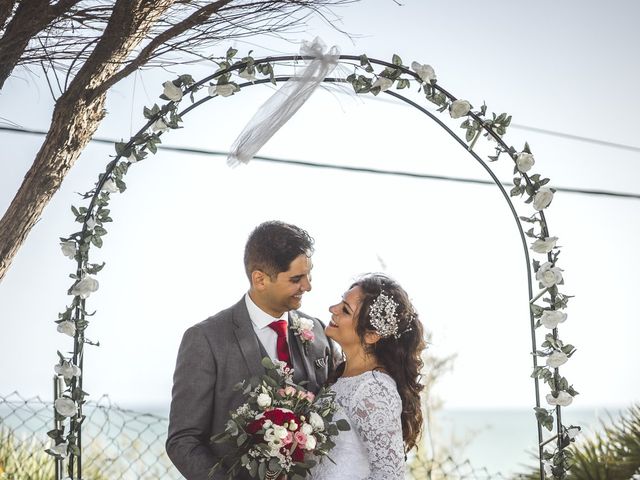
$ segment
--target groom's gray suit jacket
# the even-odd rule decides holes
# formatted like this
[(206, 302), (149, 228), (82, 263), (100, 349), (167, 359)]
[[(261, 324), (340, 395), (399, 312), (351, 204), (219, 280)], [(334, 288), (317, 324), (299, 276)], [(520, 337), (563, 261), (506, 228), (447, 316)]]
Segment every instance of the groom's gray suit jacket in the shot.
[[(267, 355), (254, 330), (243, 297), (237, 304), (191, 327), (185, 332), (179, 349), (175, 371), (166, 448), (170, 459), (187, 480), (226, 480), (225, 469), (217, 470), (213, 477), (208, 476), (209, 470), (219, 459), (230, 451), (225, 444), (210, 444), (210, 437), (223, 431), (231, 412), (244, 402), (243, 394), (233, 388), (238, 382), (265, 373), (260, 360)], [(289, 330), (289, 344), (294, 373), (294, 382), (309, 381), (304, 387), (316, 393), (325, 382), (329, 372), (334, 367), (335, 351), (332, 342), (325, 337), (323, 324), (318, 320), (298, 312), (298, 316), (313, 319), (315, 338), (305, 352), (298, 336)]]

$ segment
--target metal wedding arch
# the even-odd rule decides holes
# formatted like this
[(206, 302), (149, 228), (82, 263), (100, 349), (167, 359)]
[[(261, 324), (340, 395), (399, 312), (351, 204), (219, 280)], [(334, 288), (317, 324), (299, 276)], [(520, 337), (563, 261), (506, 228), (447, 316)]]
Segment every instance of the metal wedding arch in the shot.
[[(550, 180), (527, 172), (535, 162), (527, 144), (520, 152), (504, 143), (502, 138), (512, 118), (506, 114), (486, 116), (486, 104), (475, 111), (466, 100), (459, 100), (437, 83), (432, 67), (414, 62), (409, 69), (396, 54), (390, 63), (365, 56), (339, 55), (338, 64), (352, 69), (352, 74), (325, 78), (324, 83), (350, 83), (357, 94), (386, 94), (418, 110), (443, 129), (483, 167), (502, 194), (510, 209), (521, 239), (525, 262), (530, 310), (529, 323), (530, 327), (537, 426), (540, 478), (564, 478), (570, 465), (570, 455), (567, 449), (580, 427), (562, 425), (561, 407), (568, 405), (577, 393), (557, 369), (575, 352), (575, 347), (560, 340), (557, 325), (566, 319), (565, 308), (570, 297), (560, 292), (557, 286), (563, 284), (561, 270), (556, 266), (559, 250), (555, 245), (557, 238), (550, 236), (544, 210), (552, 201), (554, 190), (545, 186)], [(255, 59), (250, 56), (234, 61), (237, 50), (229, 49), (217, 72), (195, 83), (188, 74), (166, 83), (162, 97), (168, 103), (143, 109), (147, 122), (129, 141), (115, 144), (116, 156), (109, 162), (93, 188), (82, 196), (90, 205), (71, 209), (82, 229), (60, 240), (63, 253), (77, 262), (68, 293), (74, 297), (71, 304), (57, 316), (58, 331), (73, 338), (73, 354), (67, 357), (58, 351), (54, 393), (55, 428), (48, 433), (55, 445), (46, 451), (56, 458), (56, 479), (64, 475), (72, 479), (82, 479), (82, 428), (84, 399), (87, 394), (82, 390), (84, 345), (93, 343), (85, 335), (88, 324), (87, 298), (99, 287), (94, 277), (105, 265), (88, 262), (91, 246), (101, 247), (106, 231), (102, 225), (112, 221), (108, 207), (111, 194), (122, 192), (127, 188), (123, 180), (130, 166), (155, 152), (164, 132), (176, 128), (186, 114), (218, 96), (229, 96), (249, 87), (270, 82), (275, 84), (289, 80), (293, 75), (277, 75), (276, 69), (294, 68), (299, 62), (313, 61), (316, 57), (293, 55)], [(514, 187), (508, 193), (488, 164), (505, 156), (514, 163)], [(494, 141), (495, 154), (486, 161), (473, 149), (481, 135)], [(436, 116), (447, 111), (452, 118), (463, 118), (464, 136), (459, 135)], [(526, 197), (525, 202), (533, 205), (534, 213), (529, 217), (518, 216), (511, 198)], [(435, 113), (400, 92), (413, 85), (424, 94), (425, 104), (435, 106)], [(540, 379), (549, 386), (550, 393), (546, 395), (547, 407), (541, 407)], [(535, 331), (542, 327), (548, 330), (539, 346)], [(192, 104), (179, 112), (179, 103), (189, 95)], [(530, 258), (529, 248), (544, 258), (545, 263)], [(196, 95), (208, 84), (208, 94), (197, 100)], [(538, 358), (546, 358), (546, 365), (539, 365)], [(530, 248), (527, 243), (527, 236), (535, 241)], [(551, 432), (546, 439), (543, 427)], [(524, 224), (531, 226), (525, 233)], [(374, 66), (382, 70), (375, 74)], [(535, 280), (539, 288), (534, 291)]]

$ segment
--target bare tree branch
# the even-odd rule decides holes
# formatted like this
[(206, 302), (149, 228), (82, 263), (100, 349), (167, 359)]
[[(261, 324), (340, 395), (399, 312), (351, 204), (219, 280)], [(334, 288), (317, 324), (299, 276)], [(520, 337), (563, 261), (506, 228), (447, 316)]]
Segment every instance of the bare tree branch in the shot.
[(137, 57), (121, 70), (104, 83), (99, 87), (104, 91), (108, 90), (113, 85), (133, 72), (146, 63), (157, 48), (195, 26), (204, 22), (213, 14), (232, 0), (219, 0), (201, 8), (180, 22), (155, 37), (152, 41), (147, 44)]
[[(184, 52), (191, 52), (192, 60), (211, 60), (212, 56), (201, 54), (222, 40), (289, 31), (313, 12), (323, 14), (328, 7), (353, 2), (358, 0), (185, 0), (58, 0), (26, 0), (20, 1), (0, 0), (0, 25), (8, 20), (6, 29), (0, 31), (0, 89), (16, 66), (28, 69), (30, 65), (41, 65), (48, 78), (53, 73), (61, 94), (56, 100), (49, 131), (21, 186), (0, 222), (0, 282), (6, 273), (15, 255), (84, 148), (97, 129), (105, 114), (104, 105), (109, 88), (139, 68), (148, 65), (170, 65), (185, 62)], [(65, 76), (64, 86), (58, 80), (63, 72)], [(182, 54), (180, 58), (171, 58), (176, 53)]]
[(30, 41), (48, 25), (51, 21), (67, 11), (81, 0), (60, 0), (55, 6), (49, 6), (49, 0), (31, 0), (20, 2), (14, 14), (0, 39), (0, 89), (18, 63)]

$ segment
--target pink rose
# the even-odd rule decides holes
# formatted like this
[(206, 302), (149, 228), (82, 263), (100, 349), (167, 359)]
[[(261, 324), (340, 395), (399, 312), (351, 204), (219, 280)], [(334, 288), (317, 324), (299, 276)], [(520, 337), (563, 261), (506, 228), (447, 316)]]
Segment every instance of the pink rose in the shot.
[(293, 433), (289, 431), (286, 436), (283, 440), (284, 445), (286, 446), (290, 445), (293, 441), (294, 435), (293, 437)]
[(310, 403), (314, 401), (315, 397), (314, 393), (310, 392), (307, 392), (306, 395), (307, 399)]
[(287, 395), (286, 394), (285, 389), (281, 388), (277, 390), (277, 393), (281, 396), (283, 397)]
[(299, 445), (303, 447), (306, 445), (307, 440), (307, 436), (301, 431), (298, 431), (293, 434), (295, 440), (298, 444)]
[(291, 386), (286, 386), (284, 390), (284, 395), (287, 396), (295, 396), (297, 392), (296, 388)]
[(303, 330), (301, 333), (301, 335), (302, 339), (306, 341), (313, 342), (315, 338), (315, 335), (313, 331), (311, 330)]

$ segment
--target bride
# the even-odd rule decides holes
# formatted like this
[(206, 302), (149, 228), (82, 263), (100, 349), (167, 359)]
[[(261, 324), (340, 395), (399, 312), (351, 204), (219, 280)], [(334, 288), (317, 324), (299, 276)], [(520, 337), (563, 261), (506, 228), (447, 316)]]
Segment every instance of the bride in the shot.
[(340, 408), (335, 418), (346, 418), (352, 429), (338, 435), (335, 446), (329, 454), (334, 463), (324, 457), (312, 471), (310, 476), (315, 480), (387, 480), (404, 479), (406, 453), (414, 447), (422, 429), (420, 393), (424, 386), (418, 382), (422, 366), (421, 353), (425, 346), (422, 326), (405, 291), (394, 281), (382, 274), (369, 274), (356, 281), (344, 295), (339, 303), (330, 307), (331, 321), (325, 331), (327, 336), (340, 344), (346, 359), (336, 370), (331, 388), (336, 392), (336, 401)]

